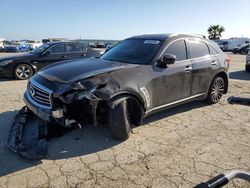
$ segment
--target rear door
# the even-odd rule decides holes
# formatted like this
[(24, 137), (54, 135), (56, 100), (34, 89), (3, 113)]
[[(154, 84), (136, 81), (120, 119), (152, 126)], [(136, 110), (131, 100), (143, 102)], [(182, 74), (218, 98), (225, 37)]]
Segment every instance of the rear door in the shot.
[(82, 58), (86, 56), (87, 52), (87, 48), (82, 45), (78, 43), (68, 43), (67, 42), (66, 47), (67, 58), (70, 59)]
[(189, 58), (191, 59), (192, 67), (192, 81), (191, 96), (202, 94), (206, 93), (208, 89), (216, 69), (219, 69), (220, 66), (218, 61), (217, 54), (216, 50), (211, 47), (211, 51), (210, 53), (209, 47), (205, 42), (197, 40), (189, 39), (187, 42)]

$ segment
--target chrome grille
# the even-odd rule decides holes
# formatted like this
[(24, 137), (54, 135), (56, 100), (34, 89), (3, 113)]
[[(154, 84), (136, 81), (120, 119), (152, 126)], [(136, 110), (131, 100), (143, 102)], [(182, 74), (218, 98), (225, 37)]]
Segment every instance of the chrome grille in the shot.
[(45, 106), (50, 107), (51, 107), (51, 97), (52, 91), (48, 89), (33, 81), (29, 83), (29, 93), (32, 98), (33, 99), (38, 103)]

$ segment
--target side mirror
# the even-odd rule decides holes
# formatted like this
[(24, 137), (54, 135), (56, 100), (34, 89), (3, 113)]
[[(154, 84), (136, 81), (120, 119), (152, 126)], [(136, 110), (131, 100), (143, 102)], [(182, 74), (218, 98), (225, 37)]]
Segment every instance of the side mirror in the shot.
[(163, 55), (163, 57), (159, 60), (157, 65), (162, 68), (166, 68), (168, 64), (174, 64), (176, 60), (176, 56), (171, 54), (165, 54), (167, 55)]
[(47, 51), (42, 55), (45, 56), (49, 56), (51, 53), (51, 51), (47, 50), (49, 51)]

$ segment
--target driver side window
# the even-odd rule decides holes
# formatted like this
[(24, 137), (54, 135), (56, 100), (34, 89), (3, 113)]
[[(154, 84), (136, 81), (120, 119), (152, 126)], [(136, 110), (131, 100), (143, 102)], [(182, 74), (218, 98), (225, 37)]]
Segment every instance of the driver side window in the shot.
[(176, 61), (180, 61), (188, 59), (187, 58), (187, 54), (185, 41), (183, 40), (179, 40), (174, 42), (168, 46), (164, 53), (164, 55), (168, 54), (175, 55), (176, 57)]
[(50, 50), (51, 54), (64, 53), (65, 51), (65, 49), (64, 44), (59, 44), (57, 45), (56, 45), (50, 48)]

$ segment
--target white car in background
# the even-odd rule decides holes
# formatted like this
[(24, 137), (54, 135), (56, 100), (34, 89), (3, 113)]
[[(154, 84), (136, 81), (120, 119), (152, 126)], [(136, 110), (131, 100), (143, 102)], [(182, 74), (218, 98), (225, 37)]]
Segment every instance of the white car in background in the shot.
[(4, 46), (3, 42), (0, 41), (0, 52), (3, 52), (4, 50)]
[(250, 39), (248, 38), (230, 38), (219, 45), (222, 50), (225, 51), (231, 51), (236, 47), (237, 47), (249, 44), (250, 43)]
[(3, 43), (4, 39), (0, 38), (0, 52), (3, 52), (4, 50), (4, 41)]
[(41, 41), (31, 40), (24, 40), (26, 41), (22, 41), (29, 45), (32, 50), (42, 45), (43, 43)]

